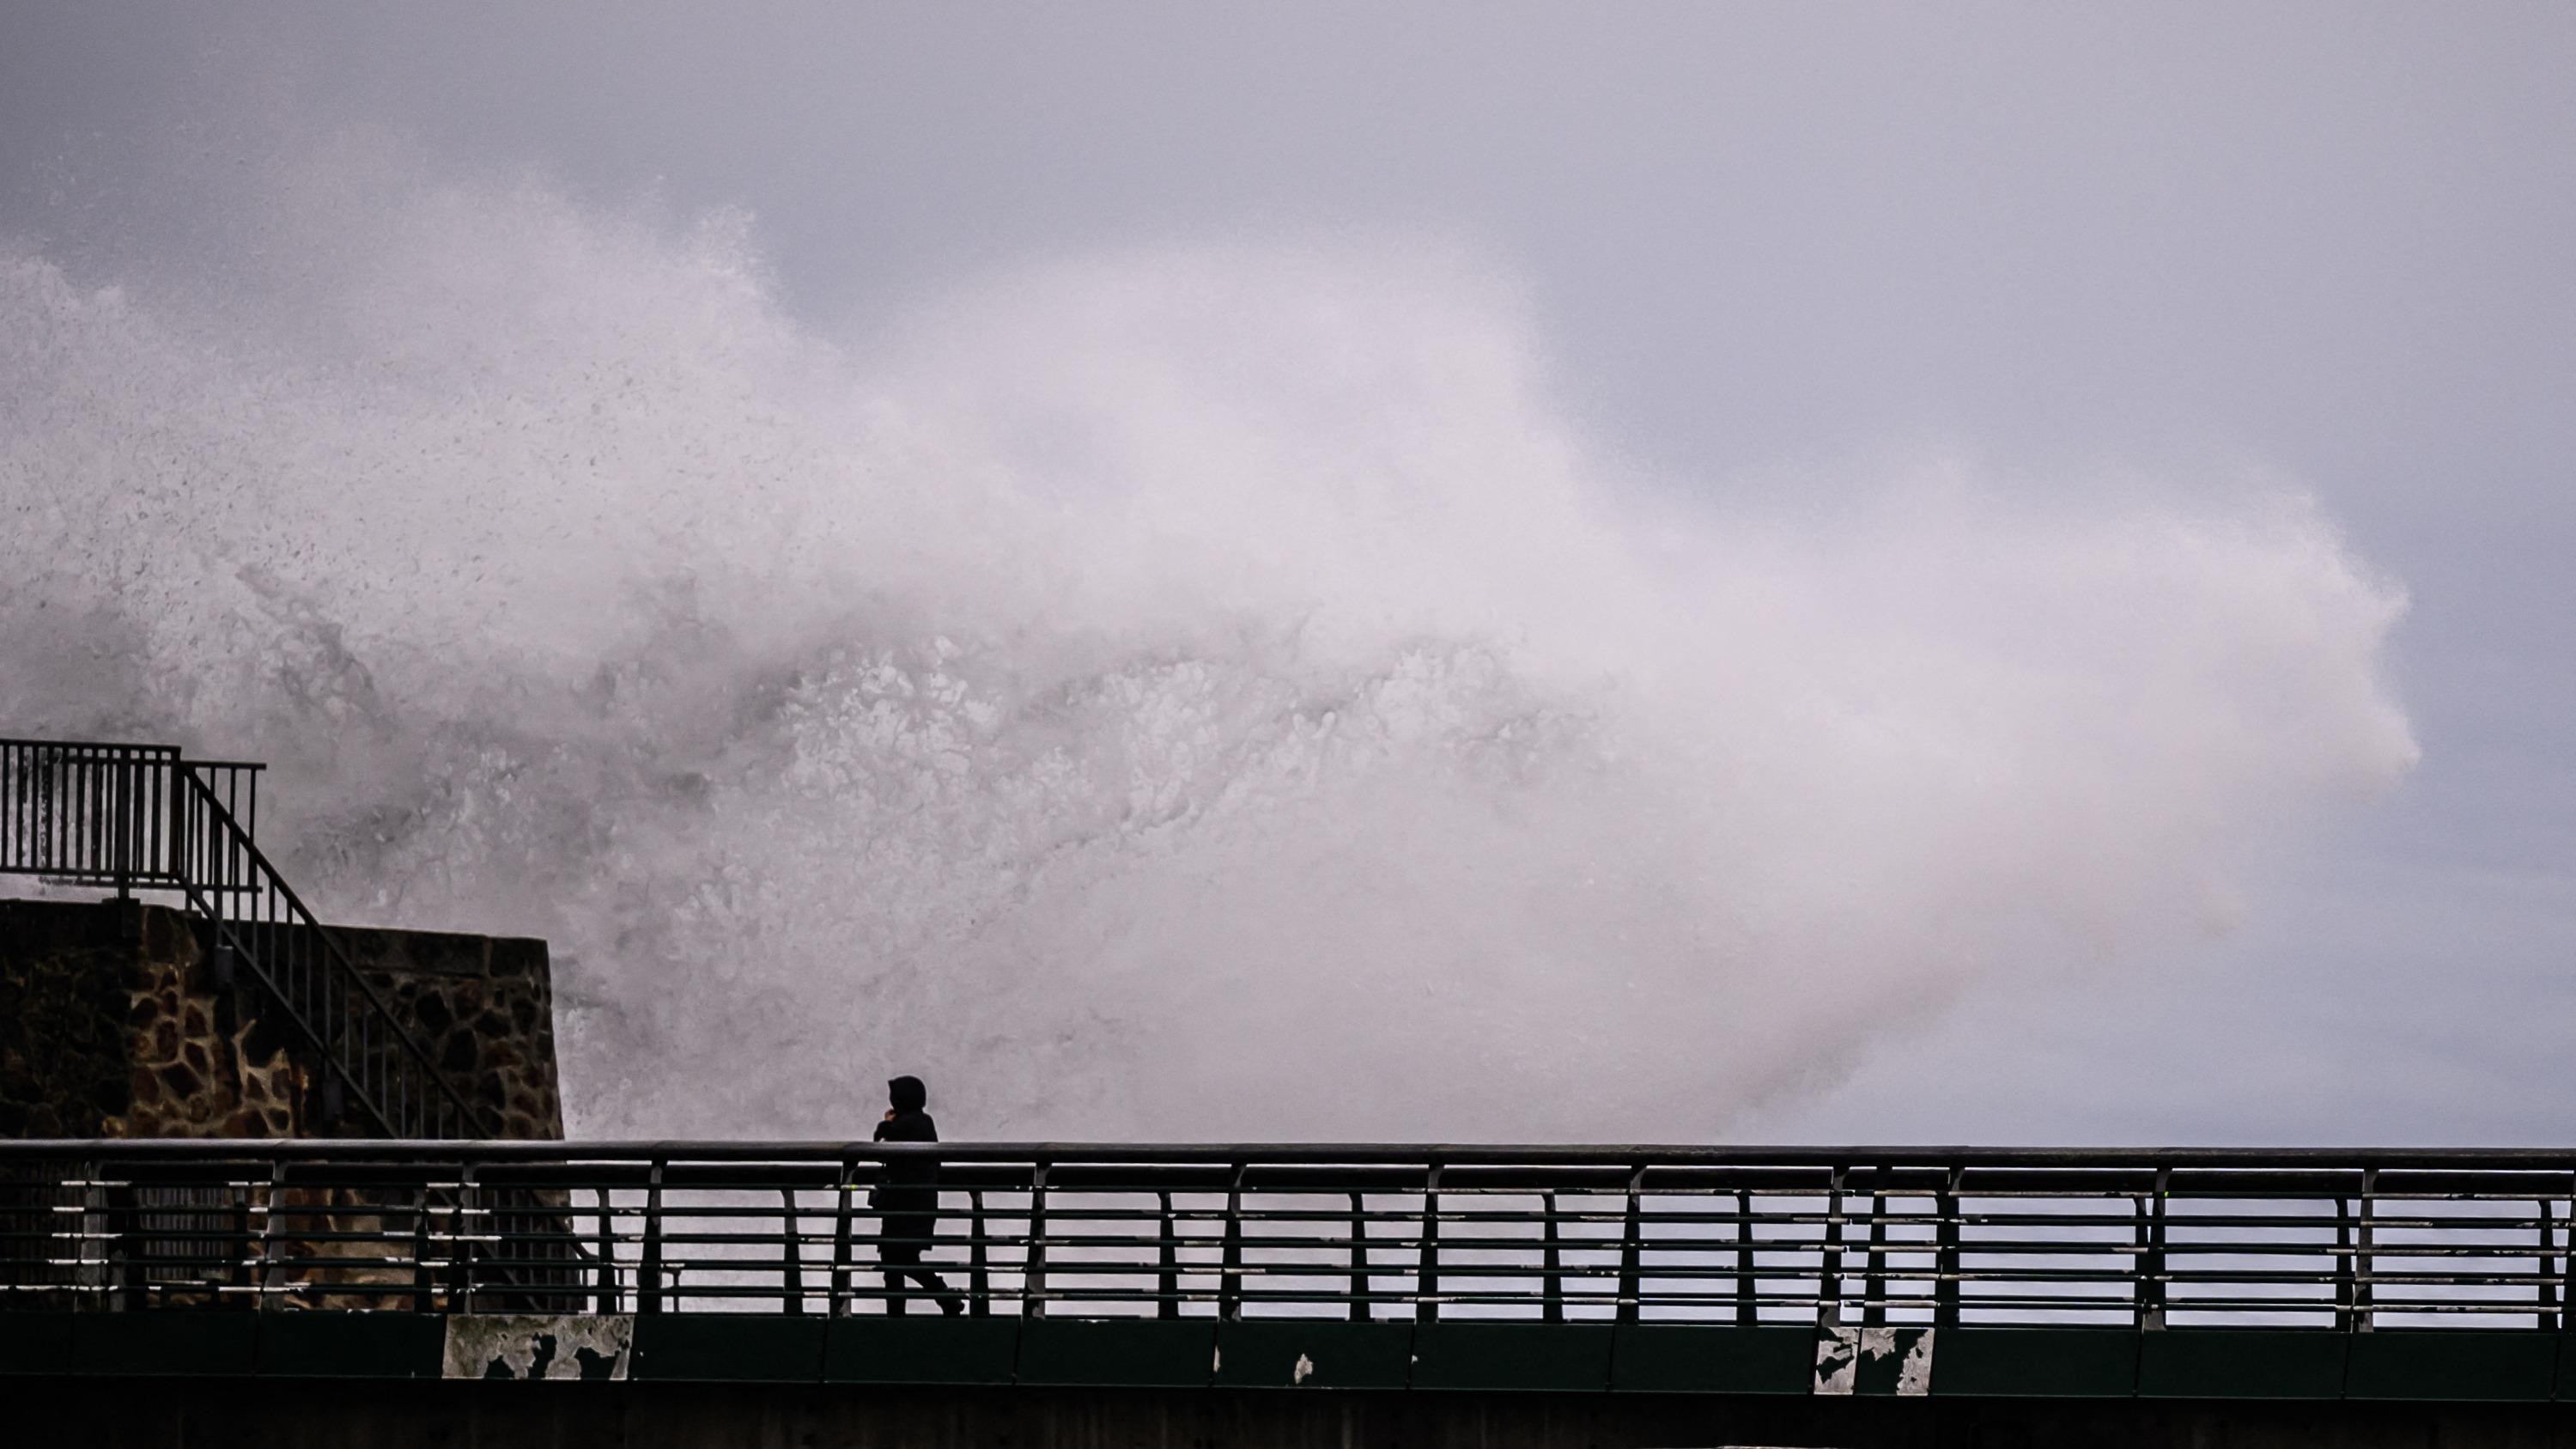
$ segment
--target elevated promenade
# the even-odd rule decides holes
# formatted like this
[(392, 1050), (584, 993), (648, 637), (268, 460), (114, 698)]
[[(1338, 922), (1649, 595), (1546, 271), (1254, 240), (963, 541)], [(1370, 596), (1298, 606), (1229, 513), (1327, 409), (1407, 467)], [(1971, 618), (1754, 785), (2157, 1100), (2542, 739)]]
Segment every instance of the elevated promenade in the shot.
[[(0, 1369), (23, 1412), (71, 1414), (115, 1398), (127, 1443), (200, 1443), (205, 1423), (400, 1421), (448, 1428), (382, 1443), (997, 1443), (2558, 1444), (2576, 1442), (2576, 1364), (2567, 1312), (2576, 1172), (2565, 1153), (1267, 1145), (253, 1142), (159, 1140), (0, 1143)], [(932, 1264), (965, 1301), (951, 1317), (921, 1287), (887, 1293), (867, 1194), (892, 1162), (936, 1158), (944, 1217)]]
[[(319, 920), (256, 844), (259, 765), (194, 759), (173, 746), (0, 739), (0, 870), (57, 895), (0, 907), (0, 1126), (101, 1136), (0, 1141), (0, 1443), (649, 1449), (723, 1446), (1535, 1446), (1829, 1445), (1868, 1449), (2576, 1446), (2576, 1151), (1571, 1147), (1217, 1144), (562, 1143), (556, 1125), (543, 945), (347, 932)], [(939, 1189), (938, 1287), (886, 1285), (873, 1191), (889, 1178)], [(468, 969), (416, 969), (464, 948)]]

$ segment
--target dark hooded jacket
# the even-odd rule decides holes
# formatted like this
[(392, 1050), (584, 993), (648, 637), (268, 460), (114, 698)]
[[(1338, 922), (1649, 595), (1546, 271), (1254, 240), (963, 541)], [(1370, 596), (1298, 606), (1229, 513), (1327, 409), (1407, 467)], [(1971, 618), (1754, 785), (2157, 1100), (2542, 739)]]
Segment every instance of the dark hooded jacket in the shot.
[[(909, 1160), (890, 1163), (871, 1200), (881, 1217), (884, 1237), (902, 1240), (928, 1240), (934, 1234), (938, 1204), (936, 1161)], [(889, 1100), (895, 1115), (876, 1124), (874, 1140), (886, 1142), (938, 1142), (935, 1120), (926, 1111), (926, 1087), (917, 1077), (901, 1076), (889, 1081)]]

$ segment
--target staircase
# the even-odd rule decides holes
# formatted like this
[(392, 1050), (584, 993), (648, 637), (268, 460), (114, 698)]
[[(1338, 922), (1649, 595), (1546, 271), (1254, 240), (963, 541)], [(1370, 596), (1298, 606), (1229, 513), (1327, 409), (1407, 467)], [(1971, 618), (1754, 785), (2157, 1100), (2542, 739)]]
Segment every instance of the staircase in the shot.
[(170, 746), (0, 739), (0, 876), (29, 875), (47, 883), (112, 890), (121, 898), (139, 891), (171, 892), (208, 925), (213, 973), (219, 985), (249, 982), (321, 1063), (310, 1117), (320, 1134), (476, 1141), (496, 1136), (467, 1091), (452, 1081), (257, 846), (254, 837), (260, 764), (189, 759)]

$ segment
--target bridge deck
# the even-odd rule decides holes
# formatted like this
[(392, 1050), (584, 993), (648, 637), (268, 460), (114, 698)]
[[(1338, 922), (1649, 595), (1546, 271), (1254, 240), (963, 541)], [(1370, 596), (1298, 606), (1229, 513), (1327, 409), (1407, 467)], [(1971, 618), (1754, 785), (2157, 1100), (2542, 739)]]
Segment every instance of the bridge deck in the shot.
[[(609, 1375), (628, 1379), (1821, 1395), (2576, 1400), (2576, 1359), (2564, 1351), (2576, 1178), (2564, 1154), (2499, 1151), (2276, 1152), (1789, 1148), (477, 1143), (165, 1141), (0, 1143), (0, 1373), (434, 1377)], [(937, 1181), (936, 1287), (879, 1282), (882, 1254), (913, 1236), (870, 1206), (886, 1178)]]

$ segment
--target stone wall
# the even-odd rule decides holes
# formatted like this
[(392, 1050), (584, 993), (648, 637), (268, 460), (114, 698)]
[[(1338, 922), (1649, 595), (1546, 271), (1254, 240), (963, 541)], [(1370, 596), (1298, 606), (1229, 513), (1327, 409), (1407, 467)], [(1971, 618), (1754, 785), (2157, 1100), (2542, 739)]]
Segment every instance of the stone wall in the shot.
[[(227, 990), (214, 979), (205, 923), (176, 910), (134, 902), (0, 900), (0, 1137), (367, 1135), (356, 1116), (321, 1125), (314, 1090), (320, 1065), (290, 1025), (262, 1018), (260, 989), (246, 974)], [(360, 928), (334, 930), (348, 954), (505, 1138), (552, 1139), (562, 1136), (547, 952), (544, 941)]]
[(473, 1102), (506, 1138), (554, 1140), (563, 1136), (556, 1062), (548, 949), (544, 940), (366, 928), (340, 928), (336, 933), (347, 951), (452, 1081), (467, 1087)]

